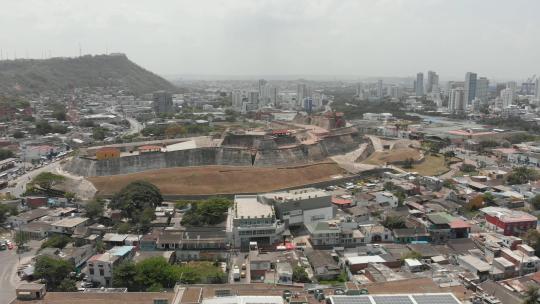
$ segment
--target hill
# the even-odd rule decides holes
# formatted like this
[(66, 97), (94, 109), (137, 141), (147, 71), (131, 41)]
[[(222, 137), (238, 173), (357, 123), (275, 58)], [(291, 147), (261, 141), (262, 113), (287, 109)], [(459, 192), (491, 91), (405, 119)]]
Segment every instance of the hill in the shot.
[(89, 55), (73, 58), (29, 59), (8, 60), (0, 61), (0, 92), (11, 93), (26, 93), (39, 92), (47, 90), (63, 90), (72, 88), (91, 87), (118, 87), (128, 90), (137, 95), (148, 93), (158, 90), (166, 90), (174, 92), (179, 89), (163, 78), (139, 66), (131, 61), (123, 53), (113, 55)]

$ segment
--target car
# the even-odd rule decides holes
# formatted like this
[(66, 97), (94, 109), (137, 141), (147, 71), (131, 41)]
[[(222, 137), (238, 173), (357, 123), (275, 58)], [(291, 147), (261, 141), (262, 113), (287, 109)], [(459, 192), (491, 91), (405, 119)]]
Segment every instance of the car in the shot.
[(246, 272), (244, 271), (242, 271), (240, 277), (242, 278), (246, 278)]
[(241, 266), (241, 268), (242, 270), (246, 270), (246, 265), (244, 262)]
[(84, 281), (81, 283), (81, 287), (84, 288), (90, 288), (94, 287), (94, 283), (92, 282)]
[(8, 242), (10, 243), (7, 243), (7, 247), (10, 251), (11, 250), (14, 248), (14, 244), (12, 242)]

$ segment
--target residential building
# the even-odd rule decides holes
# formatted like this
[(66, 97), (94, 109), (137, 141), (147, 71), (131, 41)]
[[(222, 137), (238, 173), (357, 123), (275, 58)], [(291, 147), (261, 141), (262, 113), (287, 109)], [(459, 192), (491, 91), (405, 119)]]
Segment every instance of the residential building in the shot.
[(163, 91), (159, 91), (154, 93), (153, 94), (153, 103), (152, 105), (155, 113), (157, 114), (174, 112), (173, 105), (172, 96), (170, 93)]
[(476, 95), (477, 77), (477, 73), (467, 72), (465, 76), (465, 84), (464, 88), (465, 104), (467, 105), (471, 104), (474, 99)]
[(428, 71), (427, 88), (427, 93), (432, 93), (434, 88), (438, 88), (439, 82), (439, 77), (437, 73), (433, 71)]
[(331, 256), (330, 252), (321, 250), (314, 250), (307, 253), (306, 252), (306, 256), (313, 269), (313, 274), (317, 280), (333, 280), (337, 278), (341, 274), (341, 270), (338, 264), (335, 259)]
[(479, 99), (482, 102), (487, 102), (489, 97), (489, 80), (485, 77), (481, 77), (477, 80), (476, 87), (476, 92), (475, 97)]
[(537, 225), (537, 218), (534, 216), (525, 212), (516, 210), (512, 210), (500, 207), (486, 207), (479, 210), (485, 214), (486, 224), (486, 228), (508, 236), (512, 235), (517, 236), (524, 234), (530, 229), (536, 229)]
[(502, 102), (501, 107), (504, 108), (502, 109), (507, 108), (513, 104), (514, 100), (514, 92), (512, 89), (508, 88), (501, 90), (500, 97)]
[(347, 222), (342, 222), (338, 220), (333, 220), (329, 221), (325, 221), (315, 222), (305, 225), (310, 235), (310, 240), (313, 247), (317, 247), (328, 248), (337, 246), (344, 247), (353, 247), (365, 243), (366, 239), (364, 235), (360, 230), (356, 228), (357, 226), (356, 222), (351, 221)]
[(243, 95), (241, 91), (239, 90), (233, 90), (231, 94), (232, 102), (232, 106), (235, 110), (240, 111), (242, 110), (243, 102)]
[(384, 97), (383, 94), (383, 80), (378, 80), (377, 83), (377, 96), (380, 100), (381, 99)]
[(538, 104), (539, 102), (540, 104), (540, 78), (539, 76), (536, 80), (535, 85), (535, 98)]
[(89, 219), (84, 217), (68, 217), (52, 223), (50, 233), (54, 233), (72, 235), (75, 231), (77, 228), (85, 226)]
[(418, 96), (423, 96), (424, 94), (424, 86), (423, 73), (417, 73), (415, 84), (415, 95)]
[(456, 89), (451, 89), (450, 92), (448, 104), (448, 109), (450, 113), (457, 114), (461, 114), (465, 113), (467, 104), (465, 99), (466, 94), (464, 89), (462, 88), (454, 88)]
[(133, 259), (135, 252), (135, 246), (117, 246), (102, 254), (98, 254), (93, 256), (88, 260), (87, 275), (90, 281), (98, 283), (104, 287), (110, 287), (112, 284), (112, 278), (114, 267), (118, 266), (121, 262)]

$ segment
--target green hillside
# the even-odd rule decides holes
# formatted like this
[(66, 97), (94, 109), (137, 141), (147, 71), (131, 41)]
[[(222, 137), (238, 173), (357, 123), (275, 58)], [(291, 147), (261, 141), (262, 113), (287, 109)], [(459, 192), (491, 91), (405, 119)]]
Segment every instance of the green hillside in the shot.
[(91, 87), (121, 87), (137, 95), (152, 92), (158, 90), (178, 91), (177, 87), (161, 77), (135, 64), (122, 54), (114, 55), (90, 55), (74, 58), (54, 58), (41, 60), (31, 59), (8, 60), (0, 61), (0, 93), (25, 93), (40, 92), (48, 90), (63, 90), (72, 88)]

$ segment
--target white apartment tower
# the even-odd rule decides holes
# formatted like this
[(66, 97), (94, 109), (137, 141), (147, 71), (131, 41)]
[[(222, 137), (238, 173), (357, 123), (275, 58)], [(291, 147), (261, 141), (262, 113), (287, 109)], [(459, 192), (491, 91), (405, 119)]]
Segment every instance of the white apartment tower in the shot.
[(506, 88), (501, 91), (500, 96), (502, 103), (502, 108), (504, 109), (513, 104), (514, 98), (514, 91), (510, 88)]
[(232, 107), (236, 110), (240, 110), (242, 109), (243, 101), (243, 95), (241, 91), (239, 90), (233, 90), (231, 96), (232, 94)]
[(462, 114), (465, 112), (467, 103), (466, 100), (465, 94), (465, 90), (462, 88), (456, 88), (450, 90), (448, 105), (448, 109), (450, 113), (457, 114)]
[(482, 102), (486, 102), (488, 101), (489, 85), (489, 80), (485, 77), (481, 77), (477, 80), (476, 87), (476, 98), (477, 98)]
[(427, 93), (429, 93), (433, 92), (434, 87), (438, 87), (439, 83), (439, 77), (437, 73), (433, 71), (428, 71), (427, 89)]

